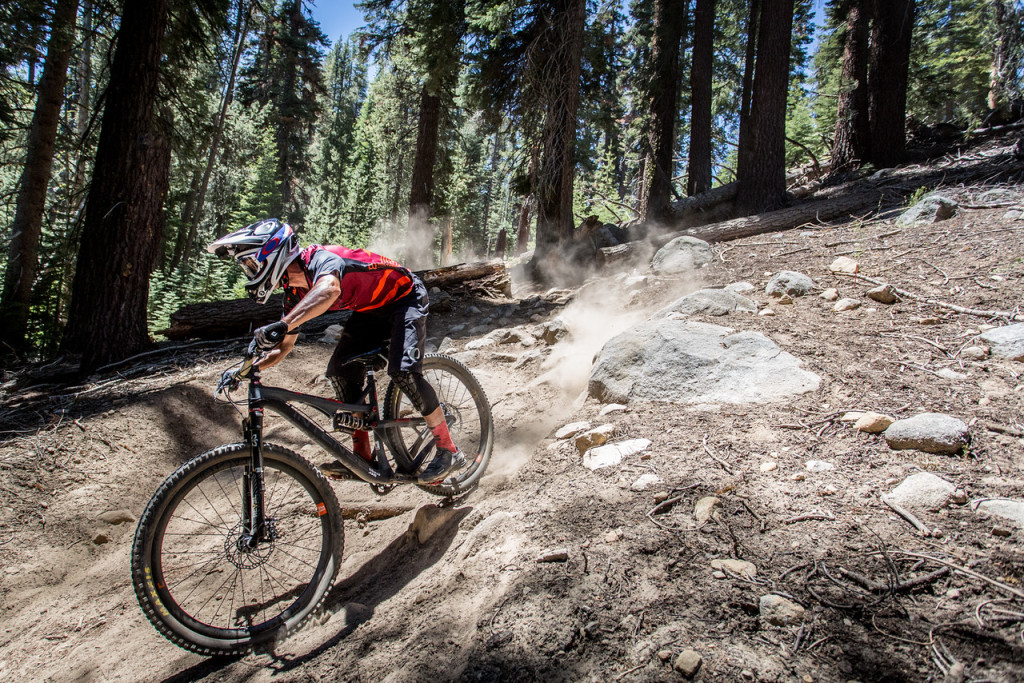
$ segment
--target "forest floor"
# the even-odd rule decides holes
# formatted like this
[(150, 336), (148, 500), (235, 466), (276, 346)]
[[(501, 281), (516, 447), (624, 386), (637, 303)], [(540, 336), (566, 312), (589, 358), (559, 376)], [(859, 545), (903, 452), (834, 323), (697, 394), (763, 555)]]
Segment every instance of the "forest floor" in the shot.
[[(4, 397), (7, 412), (34, 397), (40, 428), (27, 422), (0, 442), (0, 678), (8, 680), (328, 681), (521, 680), (670, 681), (684, 678), (672, 665), (685, 649), (700, 654), (698, 679), (769, 681), (1024, 681), (1024, 600), (1014, 596), (1024, 578), (1023, 531), (980, 516), (966, 504), (918, 514), (942, 535), (923, 537), (879, 498), (917, 470), (937, 473), (965, 490), (968, 498), (1024, 498), (1024, 365), (996, 358), (969, 360), (959, 354), (992, 320), (906, 299), (888, 307), (863, 298), (869, 283), (831, 273), (828, 266), (840, 254), (858, 260), (862, 274), (927, 297), (969, 308), (1017, 310), (1024, 298), (1024, 222), (977, 200), (988, 185), (945, 188), (962, 206), (949, 221), (901, 228), (888, 219), (814, 226), (715, 245), (716, 261), (687, 278), (652, 278), (628, 295), (621, 275), (607, 274), (576, 290), (537, 292), (518, 287), (511, 300), (458, 300), (452, 311), (431, 316), (429, 334), (436, 342), (446, 335), (484, 385), (493, 405), (497, 434), (490, 470), (478, 489), (451, 508), (411, 486), (378, 497), (365, 484), (335, 483), (339, 498), (348, 510), (386, 510), (378, 521), (347, 521), (345, 559), (324, 618), (279, 644), (275, 651), (232, 660), (206, 659), (175, 648), (147, 623), (133, 596), (128, 562), (134, 522), (160, 481), (194, 454), (240, 437), (234, 409), (212, 404), (212, 387), (233, 356), (225, 350), (198, 353), (98, 378), (85, 388), (37, 387)], [(598, 416), (602, 406), (584, 395), (591, 359), (607, 339), (687, 291), (741, 281), (755, 285), (752, 298), (775, 315), (734, 314), (706, 321), (763, 333), (822, 378), (819, 390), (782, 403), (709, 406), (631, 403), (625, 411)], [(857, 431), (840, 417), (853, 410), (871, 410), (901, 418), (928, 411), (950, 414), (970, 423), (973, 441), (965, 456), (890, 450), (881, 437)], [(553, 439), (556, 428), (580, 420), (615, 425), (616, 438), (650, 438), (649, 450), (609, 469), (587, 470), (572, 442)], [(784, 305), (762, 293), (771, 273), (796, 270), (865, 304), (842, 314), (816, 293)], [(332, 349), (310, 338), (265, 380), (300, 390), (326, 390), (320, 376)], [(465, 345), (501, 327), (531, 329), (561, 315), (573, 335), (551, 346), (499, 345), (464, 351)], [(767, 593), (781, 594), (805, 607), (804, 621), (784, 626), (769, 624), (758, 603)], [(267, 438), (322, 460), (292, 429), (270, 418)], [(724, 506), (718, 520), (696, 525), (693, 505), (705, 496), (717, 496)], [(756, 576), (714, 570), (715, 558), (753, 562)], [(536, 562), (551, 548), (568, 550), (566, 562)], [(637, 492), (632, 485), (649, 472), (664, 483)], [(807, 460), (827, 461), (834, 470), (809, 472)], [(896, 578), (924, 578), (915, 587), (895, 586)], [(887, 588), (870, 591), (854, 575)], [(536, 305), (508, 305), (537, 295)], [(938, 574), (945, 565), (970, 570)]]

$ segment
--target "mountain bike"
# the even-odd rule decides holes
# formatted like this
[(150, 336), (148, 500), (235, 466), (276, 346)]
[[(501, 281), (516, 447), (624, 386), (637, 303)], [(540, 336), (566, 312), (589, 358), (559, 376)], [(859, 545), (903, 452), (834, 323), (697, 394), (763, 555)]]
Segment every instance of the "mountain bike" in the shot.
[[(225, 372), (214, 395), (234, 404), (248, 405), (242, 420), (243, 441), (214, 448), (185, 463), (162, 483), (140, 516), (131, 555), (133, 589), (147, 618), (162, 635), (183, 648), (204, 655), (231, 655), (269, 647), (295, 630), (318, 612), (341, 564), (344, 541), (342, 510), (332, 487), (321, 470), (294, 451), (263, 441), (265, 411), (280, 415), (335, 458), (334, 477), (366, 482), (381, 496), (400, 484), (413, 483), (434, 449), (433, 436), (421, 416), (395, 383), (390, 382), (379, 405), (375, 374), (386, 360), (384, 347), (349, 359), (363, 365), (367, 386), (355, 404), (264, 385), (257, 368), (260, 357), (254, 342), (244, 355), (240, 369)], [(436, 485), (415, 484), (429, 493), (450, 498), (475, 488), (486, 470), (494, 441), (490, 405), (478, 381), (463, 364), (445, 355), (427, 354), (423, 362), (423, 374), (436, 390), (453, 438), (466, 455), (467, 465)], [(371, 432), (373, 447), (369, 462), (338, 442), (333, 433), (350, 433), (357, 428)], [(249, 382), (246, 401), (232, 400), (229, 394), (244, 381)]]

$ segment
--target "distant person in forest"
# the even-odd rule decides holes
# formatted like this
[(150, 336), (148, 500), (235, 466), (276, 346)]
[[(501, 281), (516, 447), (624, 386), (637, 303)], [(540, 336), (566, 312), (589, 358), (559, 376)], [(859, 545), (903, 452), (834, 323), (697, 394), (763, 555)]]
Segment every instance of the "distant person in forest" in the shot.
[[(453, 442), (436, 393), (422, 375), (422, 358), (425, 344), (428, 298), (425, 286), (412, 272), (389, 258), (361, 250), (337, 246), (311, 245), (302, 250), (292, 227), (275, 219), (265, 219), (212, 242), (207, 250), (222, 258), (234, 258), (247, 277), (246, 291), (257, 303), (265, 304), (278, 284), (285, 288), (283, 319), (255, 330), (255, 342), (269, 354), (257, 365), (261, 371), (280, 363), (294, 347), (300, 325), (328, 311), (353, 310), (325, 371), (340, 401), (357, 403), (365, 386), (362, 365), (344, 361), (382, 345), (388, 345), (388, 373), (421, 413), (435, 438), (436, 455), (418, 476), (419, 483), (436, 484), (467, 463), (462, 453)], [(358, 429), (353, 434), (353, 450), (368, 461), (372, 458), (369, 433)], [(284, 332), (285, 336), (279, 344), (269, 340)]]

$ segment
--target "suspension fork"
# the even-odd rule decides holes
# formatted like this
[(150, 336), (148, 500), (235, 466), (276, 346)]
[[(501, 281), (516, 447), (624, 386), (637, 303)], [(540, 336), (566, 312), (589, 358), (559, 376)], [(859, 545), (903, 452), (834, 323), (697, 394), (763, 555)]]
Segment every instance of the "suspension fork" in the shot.
[(252, 548), (265, 538), (266, 528), (264, 510), (265, 491), (264, 484), (264, 463), (262, 454), (263, 408), (259, 406), (261, 398), (258, 375), (253, 377), (249, 387), (249, 415), (243, 421), (243, 436), (250, 449), (250, 462), (243, 472), (243, 486), (242, 535), (241, 542)]

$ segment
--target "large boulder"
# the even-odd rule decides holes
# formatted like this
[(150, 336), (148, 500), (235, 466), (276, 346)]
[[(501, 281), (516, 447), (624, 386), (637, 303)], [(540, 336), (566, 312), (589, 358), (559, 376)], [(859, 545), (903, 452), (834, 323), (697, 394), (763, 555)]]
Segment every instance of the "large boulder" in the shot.
[(611, 339), (599, 353), (589, 379), (589, 393), (604, 403), (626, 403), (632, 400), (649, 400), (677, 403), (762, 403), (776, 401), (817, 389), (821, 378), (802, 369), (798, 360), (782, 350), (768, 338), (756, 332), (739, 332), (722, 326), (681, 320), (664, 319), (647, 321)]
[(652, 318), (664, 318), (674, 313), (685, 316), (702, 314), (712, 316), (722, 316), (732, 312), (757, 313), (757, 304), (753, 301), (732, 291), (725, 289), (702, 289), (695, 292), (685, 295), (654, 314)]
[(910, 418), (898, 420), (886, 429), (883, 435), (890, 448), (894, 450), (905, 450), (909, 449), (938, 454), (953, 454), (962, 450), (971, 441), (968, 427), (964, 422), (951, 416), (935, 413), (923, 413)]
[(1018, 361), (1024, 361), (1024, 323), (1019, 323), (988, 330), (979, 337), (988, 344), (992, 355)]
[(652, 259), (651, 267), (654, 272), (663, 275), (670, 275), (684, 273), (701, 267), (713, 261), (713, 253), (710, 244), (702, 240), (688, 236), (682, 236), (674, 239), (659, 250)]

